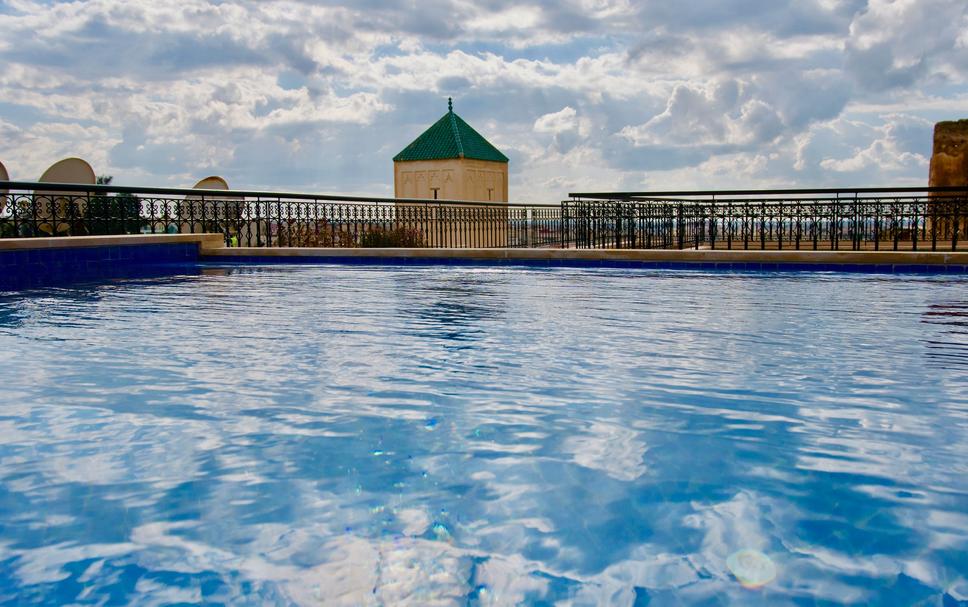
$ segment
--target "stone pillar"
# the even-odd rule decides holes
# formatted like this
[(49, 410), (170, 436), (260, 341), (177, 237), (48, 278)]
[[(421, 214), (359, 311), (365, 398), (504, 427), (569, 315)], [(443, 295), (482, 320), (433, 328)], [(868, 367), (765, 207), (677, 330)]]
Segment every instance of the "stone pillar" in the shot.
[(937, 230), (937, 239), (948, 241), (957, 235), (958, 241), (965, 242), (968, 238), (968, 204), (965, 199), (968, 194), (968, 119), (936, 123), (935, 127), (933, 153), (930, 164), (929, 187), (965, 186), (967, 191), (959, 193), (940, 193), (930, 195), (934, 199), (946, 199), (955, 198), (955, 200), (942, 202), (937, 201), (932, 203), (928, 230)]
[(930, 167), (929, 186), (968, 186), (968, 119), (936, 123), (934, 134), (934, 147)]

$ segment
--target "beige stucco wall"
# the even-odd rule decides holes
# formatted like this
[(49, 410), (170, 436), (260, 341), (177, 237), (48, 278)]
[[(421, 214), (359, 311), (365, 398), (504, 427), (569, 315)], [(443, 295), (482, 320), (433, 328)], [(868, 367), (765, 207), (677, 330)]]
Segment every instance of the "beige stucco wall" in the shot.
[[(434, 200), (434, 188), (439, 200), (458, 200), (476, 202), (508, 203), (508, 164), (467, 159), (446, 159), (448, 160), (394, 162), (395, 196), (399, 198), (424, 199)], [(398, 219), (402, 225), (419, 230), (427, 246), (479, 247), (507, 246), (507, 209), (503, 206), (446, 205), (431, 207), (404, 204), (397, 207)]]
[(439, 188), (437, 199), (458, 199), (462, 190), (461, 185), (462, 171), (461, 160), (457, 159), (447, 160), (400, 162), (394, 162), (394, 174), (395, 196), (399, 198), (411, 198), (434, 199), (433, 188)]
[(394, 162), (395, 197), (402, 198), (434, 199), (434, 188), (438, 190), (437, 199), (477, 201), (508, 202), (508, 163), (503, 163), (466, 159), (448, 159), (446, 160)]

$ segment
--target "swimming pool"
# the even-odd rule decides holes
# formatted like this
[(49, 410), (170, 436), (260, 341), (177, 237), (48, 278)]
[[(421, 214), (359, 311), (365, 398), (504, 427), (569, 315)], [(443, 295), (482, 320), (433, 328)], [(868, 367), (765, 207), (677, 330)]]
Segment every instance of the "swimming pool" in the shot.
[(108, 282), (3, 295), (0, 304), (0, 602), (462, 605), (875, 604), (960, 604), (968, 593), (968, 277), (818, 273), (736, 273), (574, 269), (301, 266), (197, 268), (177, 276)]

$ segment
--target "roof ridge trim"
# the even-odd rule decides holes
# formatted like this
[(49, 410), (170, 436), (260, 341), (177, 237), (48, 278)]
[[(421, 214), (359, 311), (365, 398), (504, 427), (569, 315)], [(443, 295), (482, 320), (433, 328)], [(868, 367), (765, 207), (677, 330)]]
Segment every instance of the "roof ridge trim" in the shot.
[(459, 118), (451, 109), (449, 112), (452, 131), (456, 141), (459, 157), (464, 159), (465, 153), (459, 131), (459, 126), (457, 121)]

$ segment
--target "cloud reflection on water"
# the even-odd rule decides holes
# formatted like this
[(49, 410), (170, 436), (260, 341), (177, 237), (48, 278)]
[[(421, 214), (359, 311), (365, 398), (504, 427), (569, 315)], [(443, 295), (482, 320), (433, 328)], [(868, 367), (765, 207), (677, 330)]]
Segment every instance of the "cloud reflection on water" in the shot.
[[(116, 596), (121, 602), (210, 601), (315, 604), (612, 604), (702, 602), (785, 604), (809, 597), (860, 602), (938, 598), (963, 582), (968, 542), (966, 467), (968, 387), (957, 363), (946, 366), (930, 354), (933, 342), (959, 343), (948, 325), (929, 322), (932, 299), (950, 296), (950, 279), (635, 272), (299, 267), (216, 274), (61, 294), (41, 308), (33, 297), (0, 300), (0, 349), (10, 382), (0, 397), (0, 484), (5, 527), (0, 556), (0, 594), (16, 588), (41, 601)], [(741, 587), (726, 567), (727, 556), (743, 549), (759, 549), (777, 563), (779, 576), (756, 595)], [(891, 584), (905, 585), (894, 598), (884, 594)]]

